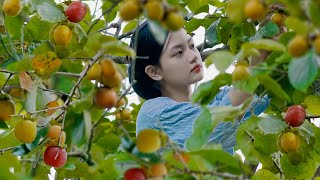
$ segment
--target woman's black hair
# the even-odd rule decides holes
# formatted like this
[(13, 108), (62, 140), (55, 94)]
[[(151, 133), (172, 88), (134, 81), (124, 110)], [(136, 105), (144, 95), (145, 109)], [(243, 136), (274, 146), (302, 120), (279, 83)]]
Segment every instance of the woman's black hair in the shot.
[[(135, 62), (134, 70), (134, 78), (136, 82), (133, 86), (134, 91), (141, 97), (145, 99), (150, 99), (162, 96), (161, 95), (159, 82), (154, 80), (148, 76), (145, 72), (145, 67), (149, 65), (160, 65), (160, 58), (163, 48), (165, 41), (163, 43), (159, 43), (155, 38), (151, 31), (148, 21), (142, 23), (132, 36), (130, 46), (131, 48), (136, 49), (136, 59), (134, 63), (132, 60), (128, 68), (129, 81), (132, 82), (132, 66)], [(165, 38), (169, 34), (166, 31)]]

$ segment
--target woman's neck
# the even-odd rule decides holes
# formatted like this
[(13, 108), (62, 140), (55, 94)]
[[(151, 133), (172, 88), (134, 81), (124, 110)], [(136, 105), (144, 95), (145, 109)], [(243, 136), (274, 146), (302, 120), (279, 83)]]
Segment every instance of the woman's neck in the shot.
[(180, 88), (174, 87), (165, 87), (161, 88), (161, 92), (162, 96), (171, 98), (172, 99), (178, 102), (190, 102), (191, 98), (192, 90), (191, 91), (191, 86), (186, 86), (188, 87), (178, 87)]

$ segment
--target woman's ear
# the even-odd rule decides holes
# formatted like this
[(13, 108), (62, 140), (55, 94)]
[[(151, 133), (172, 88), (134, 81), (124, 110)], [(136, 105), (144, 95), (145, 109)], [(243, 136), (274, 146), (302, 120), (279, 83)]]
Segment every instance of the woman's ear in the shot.
[(162, 76), (160, 68), (153, 65), (148, 65), (147, 67), (146, 65), (145, 72), (148, 76), (154, 80), (158, 81), (162, 80)]

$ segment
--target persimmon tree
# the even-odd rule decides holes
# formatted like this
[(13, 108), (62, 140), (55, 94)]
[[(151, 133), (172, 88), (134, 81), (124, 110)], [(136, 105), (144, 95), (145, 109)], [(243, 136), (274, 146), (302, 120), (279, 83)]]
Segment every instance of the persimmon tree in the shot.
[[(314, 119), (320, 116), (319, 54), (320, 50), (320, 2), (316, 0), (278, 0), (229, 0), (225, 1), (205, 0), (113, 0), (75, 1), (33, 0), (0, 0), (1, 7), (0, 20), (0, 91), (0, 179), (19, 179), (26, 177), (41, 179), (48, 175), (56, 179), (135, 179), (249, 179), (310, 179), (316, 176), (320, 160), (320, 130), (314, 123)], [(145, 129), (136, 136), (135, 121), (143, 100), (138, 104), (132, 103), (127, 97), (135, 80), (128, 84), (127, 63), (135, 63), (135, 51), (128, 46), (127, 41), (146, 18), (150, 21), (149, 26), (156, 37), (162, 39), (165, 30), (174, 31), (184, 26), (187, 32), (191, 34), (202, 26), (205, 30), (204, 41), (197, 46), (206, 66), (215, 66), (220, 73), (209, 81), (198, 86), (192, 97), (192, 103), (200, 104), (203, 110), (195, 122), (192, 135), (187, 139), (184, 150), (176, 144), (161, 130)], [(222, 150), (221, 146), (208, 143), (209, 136), (221, 121), (237, 123), (236, 138), (237, 144), (235, 149), (240, 149), (245, 157), (244, 163), (238, 155), (233, 156)], [(231, 85), (242, 91), (256, 96), (238, 106), (223, 106), (210, 108), (206, 106), (224, 85)], [(254, 111), (252, 104), (257, 103), (266, 93), (270, 99), (270, 104), (261, 116), (252, 115), (240, 124), (238, 122), (243, 115)], [(235, 65), (233, 73), (228, 73), (227, 68)], [(258, 163), (262, 163), (262, 168), (256, 171)], [(55, 167), (55, 172), (51, 174), (51, 167)], [(90, 11), (89, 2), (94, 7)]]

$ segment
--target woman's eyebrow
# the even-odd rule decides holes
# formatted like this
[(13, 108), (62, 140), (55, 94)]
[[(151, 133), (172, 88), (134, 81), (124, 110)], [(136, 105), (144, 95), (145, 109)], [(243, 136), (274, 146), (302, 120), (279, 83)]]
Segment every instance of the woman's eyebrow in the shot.
[[(179, 44), (177, 44), (170, 48), (173, 49), (182, 48), (183, 46), (183, 44), (181, 43)], [(191, 43), (189, 42), (193, 40), (191, 36), (190, 35), (187, 42), (189, 43)]]

